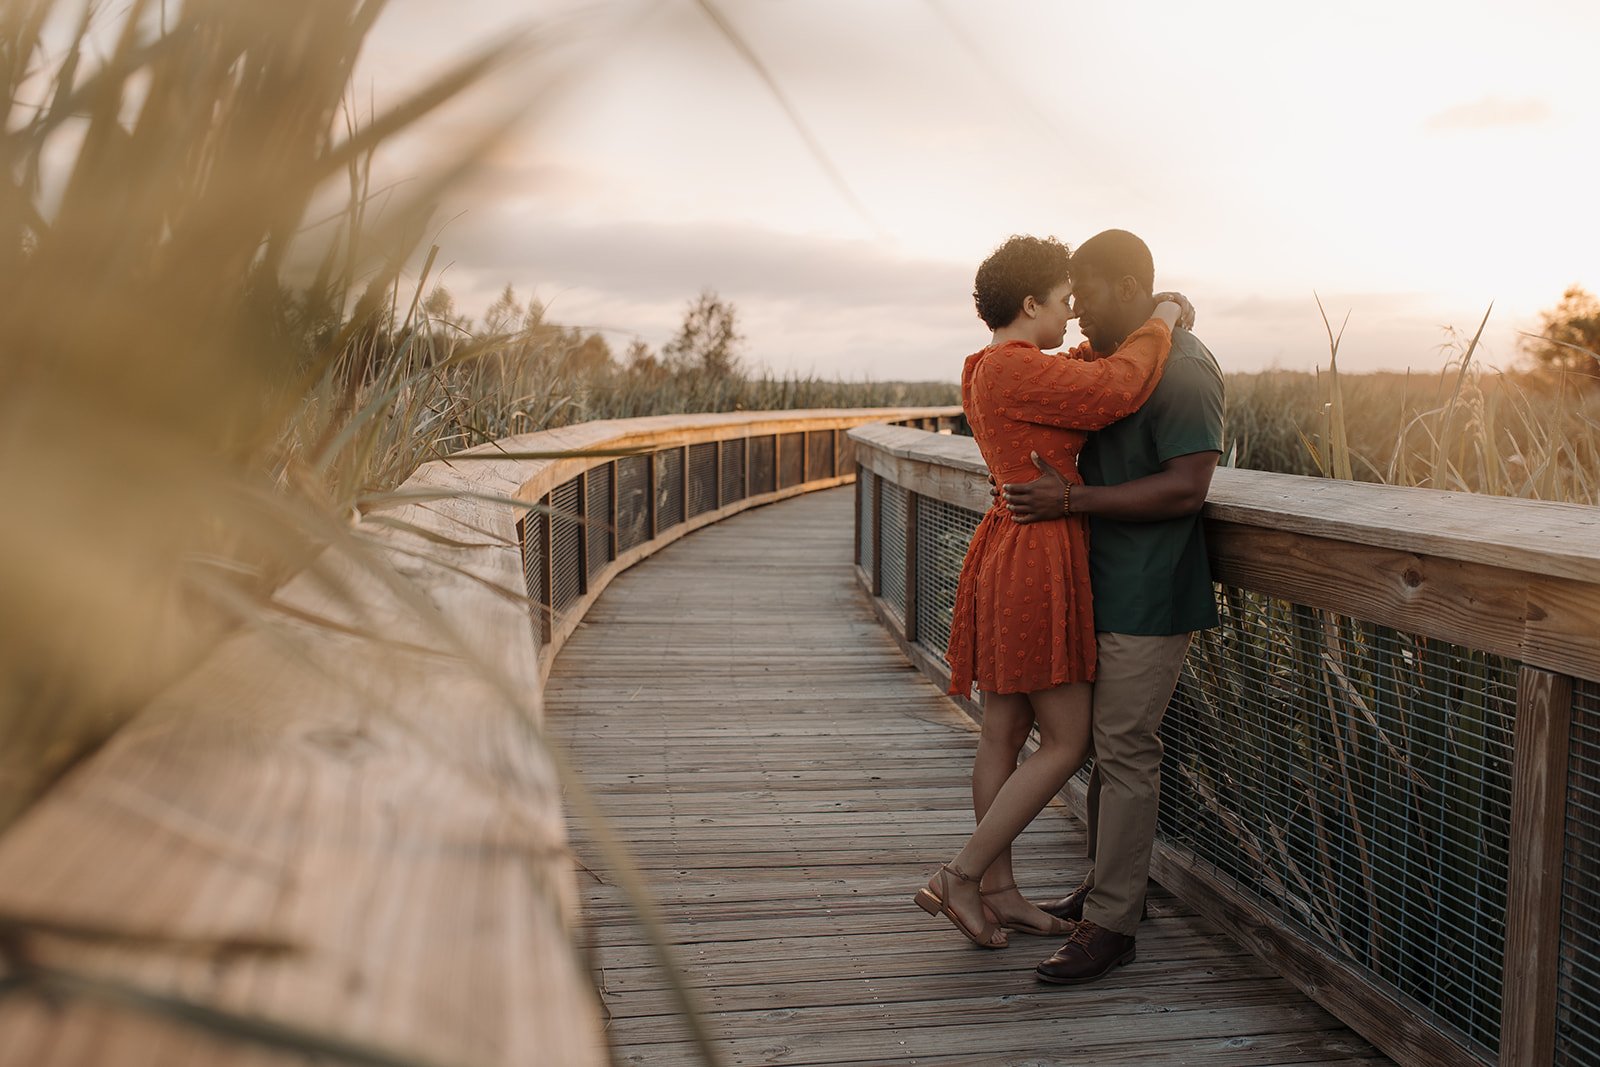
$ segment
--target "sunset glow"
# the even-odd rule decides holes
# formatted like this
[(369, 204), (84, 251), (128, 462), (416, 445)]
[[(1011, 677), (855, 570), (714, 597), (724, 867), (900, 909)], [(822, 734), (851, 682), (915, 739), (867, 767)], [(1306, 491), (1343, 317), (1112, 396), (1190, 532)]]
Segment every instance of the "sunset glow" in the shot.
[[(1136, 230), (1155, 250), (1159, 284), (1187, 291), (1201, 312), (1197, 329), (1230, 371), (1325, 366), (1328, 348), (1314, 293), (1337, 321), (1351, 314), (1340, 361), (1350, 369), (1437, 369), (1443, 325), (1470, 331), (1494, 301), (1485, 354), (1491, 364), (1514, 362), (1516, 337), (1572, 283), (1600, 286), (1600, 221), (1590, 207), (1600, 151), (1600, 77), (1586, 51), (1600, 33), (1600, 12), (1590, 3), (1350, 4), (1317, 9), (1261, 3), (1111, 5), (921, 2), (720, 3), (715, 6), (766, 68), (848, 189), (837, 186), (768, 87), (695, 1), (537, 7), (565, 42), (536, 62), (563, 77), (481, 183), (463, 190), (442, 214), (446, 282), (466, 309), (481, 308), (506, 282), (551, 304), (554, 318), (663, 342), (693, 295), (709, 287), (736, 303), (753, 364), (855, 378), (950, 378), (985, 334), (970, 309), (971, 271), (1010, 232), (1052, 233), (1073, 244), (1108, 226)], [(399, 92), (467, 45), (529, 18), (526, 4), (397, 0), (368, 50), (366, 78), (380, 99)], [(385, 165), (399, 177), (414, 160), (398, 152)]]

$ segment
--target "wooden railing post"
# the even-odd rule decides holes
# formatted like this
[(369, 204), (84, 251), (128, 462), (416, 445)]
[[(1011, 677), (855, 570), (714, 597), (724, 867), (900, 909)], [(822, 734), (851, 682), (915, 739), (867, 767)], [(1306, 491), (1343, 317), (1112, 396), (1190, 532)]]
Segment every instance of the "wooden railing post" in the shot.
[(647, 529), (649, 540), (654, 540), (658, 534), (657, 517), (657, 458), (655, 452), (645, 454), (646, 486)]
[(712, 491), (713, 510), (719, 509), (724, 505), (723, 494), (724, 444), (721, 439), (714, 443), (714, 453), (715, 459), (712, 476), (714, 483)]
[(800, 483), (804, 484), (811, 479), (810, 465), (810, 449), (811, 431), (802, 431), (800, 435), (801, 465), (801, 474)]
[(918, 504), (919, 494), (906, 490), (905, 587), (905, 613), (904, 626), (905, 638), (908, 643), (914, 644), (918, 638), (917, 613), (917, 580)]
[(1572, 708), (1571, 677), (1525, 666), (1519, 671), (1514, 743), (1502, 1028), (1499, 1063), (1504, 1066), (1552, 1063), (1555, 1047), (1558, 965), (1562, 916), (1562, 881), (1568, 762)]
[(540, 621), (541, 635), (541, 644), (546, 645), (550, 642), (553, 629), (554, 574), (553, 569), (554, 546), (553, 541), (553, 524), (551, 514), (552, 496), (547, 493), (541, 499), (542, 508), (538, 518), (540, 533), (541, 558), (539, 562), (542, 578)]
[(873, 479), (873, 521), (870, 533), (873, 546), (872, 595), (881, 598), (883, 594), (882, 577), (882, 520), (883, 478), (880, 476)]
[(578, 493), (578, 526), (579, 530), (578, 555), (578, 585), (579, 595), (587, 594), (588, 590), (589, 556), (588, 533), (588, 472), (584, 471), (577, 477)]
[(688, 446), (684, 445), (678, 450), (680, 455), (680, 475), (679, 479), (680, 497), (680, 510), (683, 521), (687, 521), (690, 510), (690, 467)]
[(618, 531), (619, 509), (619, 464), (615, 459), (609, 462), (610, 469), (609, 516), (609, 547), (610, 559), (615, 561), (619, 554)]

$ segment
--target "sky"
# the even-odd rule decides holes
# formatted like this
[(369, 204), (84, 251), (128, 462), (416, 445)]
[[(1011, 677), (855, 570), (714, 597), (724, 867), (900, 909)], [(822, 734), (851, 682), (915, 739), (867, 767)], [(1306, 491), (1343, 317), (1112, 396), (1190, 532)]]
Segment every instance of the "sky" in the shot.
[(531, 25), (538, 48), (526, 65), (479, 88), (388, 152), (379, 171), (398, 181), (425, 173), (447, 145), (515, 111), (523, 120), (441, 207), (437, 232), (443, 281), (464, 311), (479, 313), (505, 285), (544, 303), (552, 320), (604, 330), (619, 350), (635, 337), (659, 348), (698, 292), (712, 289), (736, 307), (747, 361), (758, 370), (858, 379), (956, 379), (964, 356), (989, 341), (970, 301), (975, 266), (1010, 233), (1052, 234), (1073, 245), (1106, 228), (1132, 229), (1153, 248), (1158, 287), (1183, 290), (1199, 310), (1196, 331), (1228, 371), (1325, 368), (1330, 348), (1317, 300), (1340, 329), (1340, 369), (1437, 371), (1450, 356), (1448, 328), (1470, 337), (1493, 303), (1479, 358), (1501, 367), (1517, 361), (1517, 339), (1573, 283), (1600, 290), (1600, 218), (1593, 192), (1600, 169), (1600, 67), (1592, 61), (1600, 4), (1353, 1), (1340, 4), (901, 0), (544, 0), (394, 0), (370, 40), (357, 83), (381, 108), (480, 45)]

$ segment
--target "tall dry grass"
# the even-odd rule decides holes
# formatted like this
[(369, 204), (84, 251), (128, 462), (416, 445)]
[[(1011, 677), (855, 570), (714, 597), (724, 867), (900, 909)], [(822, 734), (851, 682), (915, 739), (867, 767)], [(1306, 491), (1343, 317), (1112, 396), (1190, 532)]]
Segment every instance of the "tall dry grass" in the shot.
[[(502, 431), (507, 400), (491, 367), (515, 363), (514, 343), (501, 336), (444, 339), (413, 299), (401, 297), (401, 271), (441, 191), (472, 166), (514, 116), (493, 121), (481, 139), (438, 152), (442, 164), (378, 214), (369, 184), (374, 153), (465, 90), (533, 53), (528, 37), (508, 37), (468, 56), (397, 104), (356, 124), (346, 107), (352, 70), (385, 0), (188, 0), (179, 7), (143, 0), (115, 10), (54, 0), (14, 0), (0, 9), (0, 71), (9, 99), (0, 145), (0, 462), (0, 775), (0, 829), (237, 626), (273, 624), (272, 588), (330, 544), (363, 556), (348, 528), (352, 507), (374, 505), (421, 460)], [(0, 984), (8, 991), (97, 998), (250, 1041), (336, 1060), (409, 1065), (409, 1057), (78, 975), (49, 973), (26, 958), (28, 920), (0, 916)], [(607, 856), (632, 886), (625, 857)], [(385, 567), (375, 551), (361, 565)]]
[[(417, 230), (439, 188), (462, 164), (455, 162), (379, 224), (368, 218), (363, 181), (376, 147), (527, 49), (524, 41), (506, 42), (465, 58), (446, 74), (358, 129), (343, 118), (350, 71), (383, 2), (287, 0), (267, 6), (192, 0), (176, 12), (142, 0), (112, 14), (49, 0), (20, 0), (0, 12), (0, 71), (10, 100), (0, 150), (0, 337), (0, 490), (9, 510), (0, 541), (0, 826), (151, 694), (195, 660), (274, 578), (300, 566), (340, 514), (313, 470), (284, 456), (309, 403), (326, 409), (319, 455), (360, 446), (331, 432), (354, 421), (366, 381), (360, 362), (382, 330), (400, 261), (372, 262), (361, 251)], [(350, 189), (340, 225), (306, 232), (307, 215), (331, 187)], [(307, 259), (321, 266), (298, 282), (286, 264)]]
[(1593, 505), (1600, 504), (1600, 395), (1587, 376), (1494, 370), (1480, 365), (1475, 336), (1452, 332), (1446, 343), (1452, 358), (1437, 375), (1385, 372), (1350, 375), (1338, 370), (1336, 346), (1330, 344), (1329, 366), (1315, 374), (1274, 371), (1228, 376), (1227, 448), (1238, 467), (1296, 474), (1351, 478), (1364, 481)]

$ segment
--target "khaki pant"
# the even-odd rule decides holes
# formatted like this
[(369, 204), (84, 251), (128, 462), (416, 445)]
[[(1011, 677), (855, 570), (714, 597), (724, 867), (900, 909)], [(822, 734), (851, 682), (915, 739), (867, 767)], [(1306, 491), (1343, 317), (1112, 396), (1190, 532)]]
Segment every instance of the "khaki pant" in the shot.
[(1099, 633), (1097, 677), (1094, 690), (1092, 727), (1094, 763), (1088, 788), (1088, 854), (1092, 867), (1084, 883), (1092, 887), (1084, 905), (1084, 918), (1102, 927), (1129, 935), (1136, 931), (1143, 907), (1156, 828), (1163, 746), (1158, 731), (1182, 667), (1192, 635), (1150, 636)]

